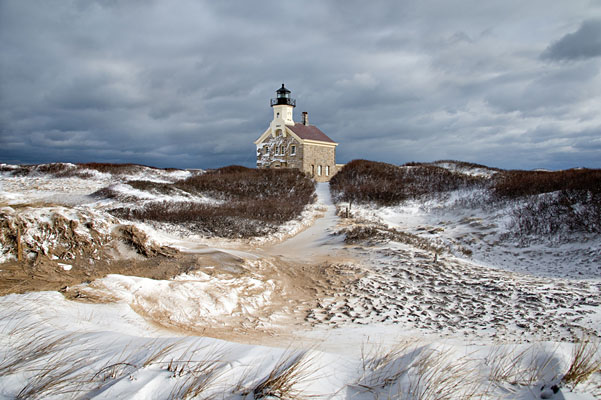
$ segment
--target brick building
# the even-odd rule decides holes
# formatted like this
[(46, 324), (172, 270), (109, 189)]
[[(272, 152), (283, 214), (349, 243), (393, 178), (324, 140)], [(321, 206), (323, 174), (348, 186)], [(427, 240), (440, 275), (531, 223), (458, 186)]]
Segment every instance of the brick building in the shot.
[(276, 91), (277, 97), (271, 100), (274, 116), (269, 127), (255, 142), (257, 149), (257, 168), (298, 168), (319, 182), (327, 182), (336, 172), (335, 156), (337, 144), (316, 126), (309, 124), (307, 112), (303, 112), (301, 122), (293, 122), (293, 110), (296, 105), (296, 101), (290, 97), (290, 91), (282, 84), (281, 88)]

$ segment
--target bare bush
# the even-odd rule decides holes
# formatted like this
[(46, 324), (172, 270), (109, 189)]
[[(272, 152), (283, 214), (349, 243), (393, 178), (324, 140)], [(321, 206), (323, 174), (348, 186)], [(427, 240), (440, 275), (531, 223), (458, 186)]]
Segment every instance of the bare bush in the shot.
[(518, 200), (518, 205), (511, 213), (515, 232), (520, 236), (531, 235), (546, 236), (564, 233), (582, 232), (587, 233), (601, 233), (601, 169), (573, 169), (561, 171), (506, 171), (496, 176), (492, 192), (493, 198), (498, 201)]
[[(180, 190), (196, 195), (209, 195), (224, 201), (220, 204), (209, 204), (193, 202), (159, 202), (149, 203), (141, 208), (121, 208), (112, 210), (113, 215), (129, 219), (160, 222), (186, 225), (196, 231), (207, 234), (231, 238), (262, 236), (273, 232), (283, 223), (299, 217), (306, 205), (315, 200), (315, 187), (313, 182), (303, 174), (295, 170), (258, 170), (235, 166), (230, 166), (170, 184), (149, 184), (143, 181), (137, 181), (136, 186), (148, 188), (157, 188), (161, 191)], [(97, 194), (109, 196), (118, 196), (108, 188)]]
[(570, 170), (552, 171), (524, 171), (518, 170), (506, 171), (496, 176), (493, 189), (493, 193), (499, 198), (515, 198), (559, 191), (601, 193), (601, 169), (568, 169)]
[(171, 185), (167, 183), (157, 182), (145, 180), (131, 180), (126, 182), (126, 184), (136, 189), (143, 191), (150, 192), (154, 192), (166, 195), (171, 195), (179, 191)]
[(486, 182), (485, 178), (476, 177), (450, 171), (444, 168), (428, 164), (413, 164), (400, 167), (395, 165), (364, 160), (354, 160), (343, 167), (330, 181), (330, 188), (336, 199), (340, 201), (357, 202), (361, 203), (372, 202), (378, 205), (385, 206), (397, 204), (408, 199), (414, 199), (426, 196), (433, 196), (458, 189), (482, 185)]
[(401, 231), (396, 229), (383, 226), (371, 225), (358, 225), (340, 230), (338, 234), (345, 234), (345, 243), (350, 244), (360, 243), (365, 241), (375, 243), (384, 243), (392, 241), (409, 244), (418, 248), (438, 254), (442, 253), (446, 249), (434, 245), (432, 241), (421, 237), (417, 235)]
[(559, 191), (561, 192), (529, 196), (515, 207), (511, 213), (514, 232), (521, 236), (531, 235), (546, 236), (564, 233), (582, 232), (587, 233), (601, 233), (601, 193), (587, 193), (580, 191)]

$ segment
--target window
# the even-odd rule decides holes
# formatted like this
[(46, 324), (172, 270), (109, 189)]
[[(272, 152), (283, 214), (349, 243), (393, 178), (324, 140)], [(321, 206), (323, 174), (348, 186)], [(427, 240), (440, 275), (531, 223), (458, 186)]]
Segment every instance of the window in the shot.
[(321, 176), (322, 174), (322, 167), (320, 164), (318, 167), (318, 176)]
[(280, 117), (280, 113), (278, 112), (277, 114), (277, 118), (279, 118)]
[(328, 166), (326, 166), (325, 169), (325, 175), (328, 176), (329, 176), (330, 171), (330, 167)]
[(311, 165), (311, 176), (315, 176), (315, 165)]
[(264, 147), (264, 154), (267, 155), (268, 155), (269, 151), (268, 152), (268, 147), (266, 144)]
[(285, 153), (285, 147), (286, 146), (282, 145), (280, 147), (280, 154), (284, 155)]
[(291, 155), (295, 155), (296, 153), (296, 147), (297, 146), (293, 145), (291, 147)]

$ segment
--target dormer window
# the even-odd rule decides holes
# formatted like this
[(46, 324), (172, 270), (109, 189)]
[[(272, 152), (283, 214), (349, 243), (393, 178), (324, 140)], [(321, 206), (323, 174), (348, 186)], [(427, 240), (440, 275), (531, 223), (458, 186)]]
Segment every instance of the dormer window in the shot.
[(293, 145), (291, 147), (291, 155), (296, 155), (296, 147), (297, 146)]
[(285, 150), (284, 145), (281, 145), (280, 150), (280, 154), (284, 155), (285, 154)]

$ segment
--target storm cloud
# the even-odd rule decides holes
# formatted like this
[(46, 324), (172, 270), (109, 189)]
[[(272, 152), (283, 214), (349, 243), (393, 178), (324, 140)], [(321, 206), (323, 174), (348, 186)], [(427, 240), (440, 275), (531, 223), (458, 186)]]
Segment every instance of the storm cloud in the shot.
[(1, 0), (0, 9), (0, 162), (21, 163), (65, 161), (133, 162), (159, 166), (211, 168), (230, 164), (255, 165), (254, 140), (266, 129), (273, 115), (268, 102), (283, 81), (297, 100), (296, 119), (307, 110), (311, 121), (339, 143), (338, 162), (362, 158), (398, 163), (444, 159), (457, 159), (506, 168), (538, 168), (601, 167), (601, 55), (600, 50), (601, 2), (583, 0), (569, 2), (527, 1), (383, 1), (374, 3), (352, 0), (285, 2), (273, 0), (219, 2), (183, 0), (148, 1), (34, 0)]
[(567, 34), (559, 40), (548, 47), (543, 54), (544, 58), (556, 60), (560, 60), (583, 59), (597, 57), (601, 56), (601, 20), (588, 20), (583, 22), (576, 32)]

